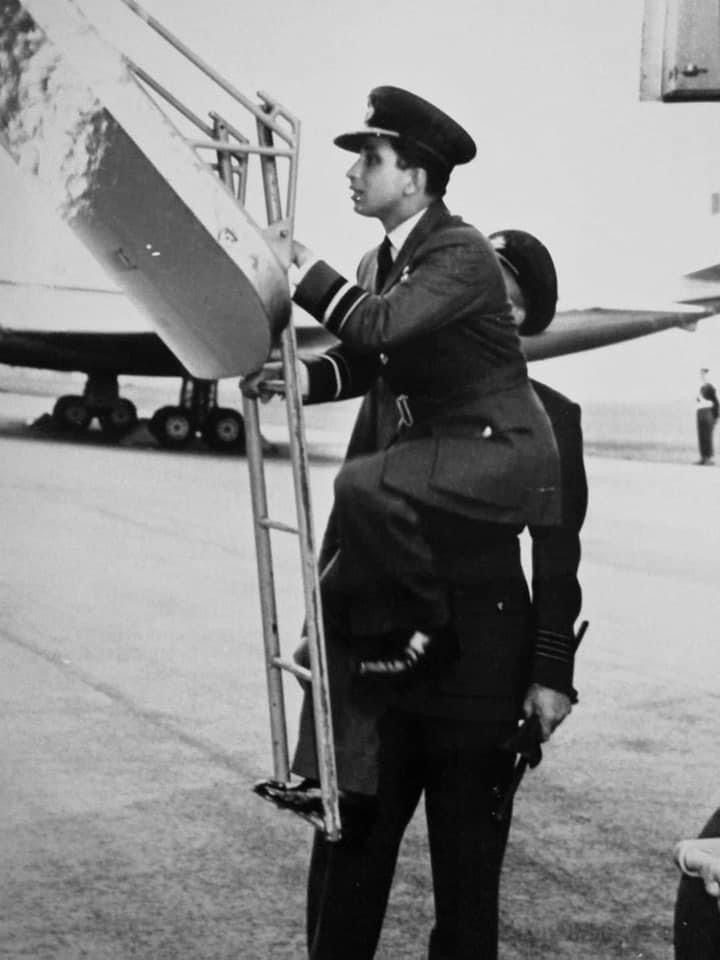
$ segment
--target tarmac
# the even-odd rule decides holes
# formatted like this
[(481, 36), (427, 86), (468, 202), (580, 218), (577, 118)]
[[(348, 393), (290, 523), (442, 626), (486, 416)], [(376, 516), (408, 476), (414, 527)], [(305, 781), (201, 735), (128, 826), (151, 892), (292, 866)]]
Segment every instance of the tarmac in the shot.
[[(26, 426), (46, 400), (6, 396), (0, 408), (0, 714), (0, 958), (41, 960), (209, 959), (276, 960), (303, 957), (304, 874), (312, 834), (310, 826), (263, 803), (250, 792), (253, 781), (271, 773), (270, 739), (247, 472), (244, 458), (160, 451), (149, 445), (111, 447), (91, 437), (80, 444), (52, 438)], [(720, 800), (717, 743), (720, 670), (718, 564), (719, 469), (589, 457), (591, 504), (583, 540), (584, 615), (591, 623), (575, 671), (581, 702), (546, 749), (543, 764), (526, 778), (517, 805), (503, 893), (503, 958), (671, 958), (671, 911), (677, 875), (671, 856), (675, 841), (695, 834)], [(422, 818), (418, 813), (404, 845), (378, 960), (419, 960), (432, 922), (432, 896)], [(302, 614), (296, 541), (274, 534), (282, 642), (289, 653), (296, 643)], [(318, 532), (327, 515), (342, 439), (325, 436), (310, 445), (313, 499)], [(272, 514), (285, 520), (294, 495), (280, 437), (277, 455), (266, 462)], [(291, 744), (300, 692), (291, 677), (286, 685)]]

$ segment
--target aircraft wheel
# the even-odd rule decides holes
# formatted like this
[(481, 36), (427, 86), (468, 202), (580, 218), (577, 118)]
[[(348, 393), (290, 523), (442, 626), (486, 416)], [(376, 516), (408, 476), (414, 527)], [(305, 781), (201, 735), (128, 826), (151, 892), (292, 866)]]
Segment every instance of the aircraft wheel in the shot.
[(203, 438), (208, 447), (216, 451), (235, 452), (245, 452), (245, 427), (243, 418), (237, 411), (227, 408), (216, 408), (209, 413), (202, 432)]
[(193, 428), (188, 414), (181, 408), (167, 406), (156, 411), (151, 420), (149, 426), (151, 432), (161, 446), (170, 449), (181, 449), (188, 445), (194, 434)]
[(114, 406), (111, 411), (100, 416), (99, 420), (104, 433), (113, 438), (118, 438), (128, 433), (135, 425), (138, 419), (136, 407), (133, 403), (125, 399), (120, 399)]
[(65, 431), (79, 433), (87, 428), (92, 418), (84, 398), (80, 396), (66, 395), (58, 399), (53, 409), (52, 418), (57, 427)]

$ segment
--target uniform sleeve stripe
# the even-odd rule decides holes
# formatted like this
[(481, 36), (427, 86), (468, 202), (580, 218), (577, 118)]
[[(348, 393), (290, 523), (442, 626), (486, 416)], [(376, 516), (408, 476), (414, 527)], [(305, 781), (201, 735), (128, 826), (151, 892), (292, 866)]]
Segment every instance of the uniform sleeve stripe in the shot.
[(338, 305), (349, 291), (360, 288), (342, 278), (340, 283), (333, 285), (331, 298), (325, 301), (325, 305), (323, 310), (322, 321), (325, 324), (332, 321), (333, 315)]
[(352, 386), (353, 378), (348, 364), (342, 355), (336, 353), (333, 358), (338, 367), (339, 373), (339, 378), (342, 385), (341, 390)]
[(322, 356), (326, 361), (330, 363), (335, 379), (335, 385), (336, 383), (335, 391), (331, 399), (337, 399), (341, 393), (343, 384), (342, 383), (341, 374), (338, 365), (332, 356), (326, 354)]
[(573, 647), (573, 642), (570, 637), (564, 638), (555, 637), (551, 638), (540, 632), (537, 633), (537, 642), (550, 648), (558, 648)]
[(566, 633), (562, 633), (557, 631), (550, 630), (549, 628), (539, 628), (537, 632), (540, 635), (550, 638), (555, 638), (561, 641), (568, 641), (573, 638)]
[(333, 303), (336, 299), (349, 284), (342, 276), (337, 275), (333, 281), (327, 288), (322, 296), (316, 304), (312, 312), (315, 317), (319, 319), (324, 324)]
[(572, 661), (574, 654), (574, 645), (571, 637), (562, 637), (556, 634), (549, 636), (541, 631), (539, 631), (536, 638), (535, 655), (548, 659), (567, 661)]
[(329, 309), (324, 322), (327, 329), (334, 333), (339, 335), (348, 319), (359, 304), (371, 295), (359, 287), (352, 285), (342, 292), (331, 312)]
[(574, 639), (570, 636), (564, 636), (557, 634), (548, 634), (541, 630), (537, 630), (537, 634), (538, 638), (549, 645), (556, 646), (561, 646), (572, 645)]

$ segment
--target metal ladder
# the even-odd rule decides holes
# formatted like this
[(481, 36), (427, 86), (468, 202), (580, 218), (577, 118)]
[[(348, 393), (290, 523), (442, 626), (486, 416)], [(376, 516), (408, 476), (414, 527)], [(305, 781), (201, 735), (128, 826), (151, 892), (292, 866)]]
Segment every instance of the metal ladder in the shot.
[[(329, 686), (310, 491), (309, 468), (301, 398), (297, 375), (297, 343), (292, 321), (284, 328), (280, 344), (284, 381), (273, 388), (285, 397), (296, 511), (296, 526), (269, 518), (258, 399), (243, 393), (246, 445), (252, 503), (269, 704), (274, 780), (287, 784), (290, 773), (283, 672), (289, 672), (311, 686), (320, 787), (323, 804), (323, 818), (308, 817), (332, 842), (340, 839), (341, 829)], [(258, 92), (259, 104), (248, 99), (133, 0), (121, 1), (201, 72), (256, 118), (257, 145), (217, 112), (211, 112), (209, 125), (138, 65), (126, 58), (127, 64), (138, 79), (200, 131), (205, 139), (186, 139), (203, 159), (208, 151), (214, 156), (211, 165), (240, 204), (245, 205), (250, 154), (259, 155), (268, 227), (264, 233), (283, 263), (289, 265), (296, 194), (300, 123), (291, 113), (268, 95)], [(271, 537), (272, 530), (298, 536), (310, 670), (281, 655)], [(284, 205), (277, 166), (278, 157), (288, 160), (287, 187)], [(284, 143), (276, 147), (275, 136)]]

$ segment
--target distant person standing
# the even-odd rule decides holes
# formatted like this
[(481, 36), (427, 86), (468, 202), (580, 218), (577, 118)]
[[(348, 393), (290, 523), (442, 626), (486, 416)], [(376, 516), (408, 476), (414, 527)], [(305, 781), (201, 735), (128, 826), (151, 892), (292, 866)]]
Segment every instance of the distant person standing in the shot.
[(714, 463), (713, 432), (720, 413), (720, 405), (715, 387), (709, 380), (709, 368), (701, 368), (700, 373), (701, 381), (696, 399), (696, 416), (698, 443), (700, 458), (697, 465), (710, 465)]

